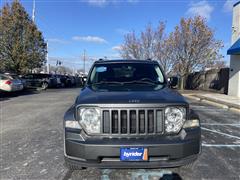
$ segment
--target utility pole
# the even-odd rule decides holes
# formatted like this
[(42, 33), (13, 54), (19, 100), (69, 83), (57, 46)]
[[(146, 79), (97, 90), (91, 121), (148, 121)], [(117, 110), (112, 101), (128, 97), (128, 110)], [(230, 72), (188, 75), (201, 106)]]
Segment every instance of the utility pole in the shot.
[(50, 67), (48, 53), (48, 42), (46, 43), (47, 49), (47, 53), (46, 57), (47, 63), (47, 72), (49, 75), (50, 71)]
[(86, 63), (85, 65), (86, 57), (86, 50), (84, 49), (83, 57), (84, 65), (84, 76), (86, 73), (86, 68), (85, 70), (86, 66), (85, 68)]
[(32, 20), (35, 24), (35, 0), (33, 0), (33, 5), (32, 16)]

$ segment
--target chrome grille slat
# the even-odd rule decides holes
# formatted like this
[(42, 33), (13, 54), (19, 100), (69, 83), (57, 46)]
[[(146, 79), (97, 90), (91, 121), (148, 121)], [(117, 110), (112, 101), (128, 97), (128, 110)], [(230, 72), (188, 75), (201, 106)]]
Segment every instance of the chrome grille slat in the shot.
[(145, 118), (144, 111), (143, 110), (139, 110), (139, 121), (138, 119), (139, 123), (139, 134), (144, 134), (145, 132)]
[(112, 134), (112, 110), (108, 111), (111, 113), (109, 113), (110, 119), (110, 134)]
[(156, 109), (153, 110), (154, 122), (154, 133), (158, 132), (157, 131), (157, 122), (156, 118), (157, 120), (156, 115)]
[(148, 132), (148, 112), (149, 111), (145, 110), (144, 111), (145, 115), (144, 113), (145, 117), (145, 132), (143, 133), (147, 134)]
[(131, 111), (127, 110), (127, 134), (130, 134), (130, 113), (129, 112)]
[(136, 110), (130, 110), (130, 134), (136, 134)]
[(136, 110), (136, 134), (139, 134), (139, 112), (140, 111)]
[(120, 115), (121, 111), (119, 109), (118, 112), (118, 134), (121, 134), (121, 113)]

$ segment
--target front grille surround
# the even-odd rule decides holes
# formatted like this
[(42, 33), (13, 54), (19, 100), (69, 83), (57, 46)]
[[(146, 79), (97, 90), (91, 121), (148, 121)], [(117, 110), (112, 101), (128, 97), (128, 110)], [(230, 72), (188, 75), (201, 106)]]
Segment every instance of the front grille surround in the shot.
[(163, 115), (164, 109), (162, 108), (102, 108), (101, 111), (101, 135), (112, 136), (129, 136), (154, 135), (158, 134), (159, 135), (164, 133), (164, 113)]
[[(122, 104), (80, 104), (74, 107), (76, 108), (74, 116), (76, 120), (80, 121), (79, 113), (79, 109), (82, 108), (99, 108), (100, 110), (100, 117), (101, 115), (100, 122), (101, 120), (100, 126), (101, 132), (96, 134), (88, 134), (83, 128), (84, 133), (83, 134), (87, 136), (102, 137), (112, 138), (113, 137), (123, 137), (127, 138), (130, 136), (136, 138), (144, 136), (148, 136), (163, 135), (165, 134), (164, 130), (165, 126), (164, 111), (166, 107), (185, 107), (187, 110), (187, 115), (186, 113), (187, 121), (189, 114), (189, 105), (186, 103), (174, 103), (170, 104)], [(103, 133), (103, 111), (105, 110), (109, 111), (114, 110), (155, 110), (155, 113), (157, 109), (158, 110), (162, 111), (158, 115), (162, 117), (162, 125), (160, 126), (159, 127), (161, 131), (152, 133), (145, 133), (141, 134), (137, 133), (133, 134), (128, 133), (124, 134), (118, 133), (115, 134), (108, 132)], [(153, 115), (156, 117), (157, 113)]]

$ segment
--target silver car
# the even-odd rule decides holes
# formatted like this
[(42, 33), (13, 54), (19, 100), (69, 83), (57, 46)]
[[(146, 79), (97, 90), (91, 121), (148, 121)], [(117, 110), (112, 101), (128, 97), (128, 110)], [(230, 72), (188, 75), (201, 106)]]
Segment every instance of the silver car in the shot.
[(12, 92), (19, 91), (23, 90), (23, 84), (21, 80), (19, 79), (18, 78), (18, 77), (14, 75), (10, 75), (0, 74), (0, 91)]

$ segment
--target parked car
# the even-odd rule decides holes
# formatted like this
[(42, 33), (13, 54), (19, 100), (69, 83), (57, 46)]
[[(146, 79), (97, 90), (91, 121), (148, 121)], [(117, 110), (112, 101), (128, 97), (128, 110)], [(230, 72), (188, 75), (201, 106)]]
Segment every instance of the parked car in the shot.
[(73, 86), (71, 87), (76, 86), (77, 81), (75, 76), (69, 76), (69, 77), (71, 81), (71, 86)]
[(66, 87), (67, 85), (67, 77), (64, 75), (58, 75), (60, 79), (61, 85), (61, 87)]
[(22, 75), (22, 80), (23, 78), (26, 82), (26, 83), (27, 88), (39, 88), (46, 89), (50, 87), (52, 88), (53, 87), (57, 87), (57, 79), (53, 76), (55, 75), (49, 74), (27, 74), (23, 76)]
[(157, 61), (143, 60), (121, 60), (109, 61), (101, 60), (94, 63), (90, 71), (88, 79), (74, 103), (65, 114), (64, 119), (64, 149), (65, 163), (71, 170), (87, 167), (116, 168), (152, 168), (167, 167), (190, 166), (198, 157), (201, 151), (201, 129), (198, 115), (190, 108), (188, 102), (176, 91), (170, 88), (176, 85), (176, 80), (168, 82), (160, 66)]
[(1, 74), (0, 75), (0, 89), (1, 91), (12, 92), (19, 91), (23, 90), (23, 84), (22, 82), (17, 75), (13, 75), (7, 74), (9, 75)]
[(75, 77), (76, 82), (76, 86), (80, 87), (81, 85), (82, 87), (82, 81), (81, 76), (80, 78), (77, 74)]
[(62, 75), (54, 74), (53, 77), (55, 78), (56, 82), (56, 87), (62, 87), (61, 76)]
[(74, 76), (68, 75), (56, 75), (57, 79), (58, 77), (60, 81), (60, 87), (69, 87), (76, 86), (76, 78)]
[(72, 77), (68, 75), (65, 75), (66, 80), (65, 87), (72, 87), (73, 83), (74, 83)]

